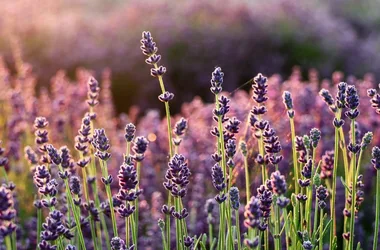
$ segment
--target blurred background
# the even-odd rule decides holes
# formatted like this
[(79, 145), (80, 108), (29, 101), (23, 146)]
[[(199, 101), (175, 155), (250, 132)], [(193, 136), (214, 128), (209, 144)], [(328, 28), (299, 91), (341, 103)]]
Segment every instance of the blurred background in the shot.
[(49, 84), (51, 77), (60, 69), (65, 69), (70, 77), (74, 77), (77, 67), (85, 67), (93, 70), (96, 77), (100, 77), (101, 71), (108, 66), (111, 70), (113, 82), (112, 89), (116, 106), (118, 112), (127, 112), (131, 105), (137, 105), (143, 110), (162, 107), (156, 98), (160, 91), (157, 83), (149, 74), (149, 66), (144, 63), (145, 58), (139, 49), (142, 30), (151, 31), (163, 57), (162, 63), (169, 70), (165, 76), (165, 83), (170, 91), (175, 93), (176, 97), (172, 108), (175, 112), (179, 112), (181, 103), (192, 100), (194, 96), (200, 96), (207, 101), (211, 101), (212, 97), (209, 91), (209, 81), (211, 73), (215, 66), (221, 66), (225, 74), (225, 90), (232, 92), (241, 86), (259, 72), (267, 75), (278, 73), (285, 78), (290, 74), (294, 65), (300, 65), (303, 77), (307, 75), (307, 69), (314, 68), (318, 70), (321, 77), (331, 77), (333, 71), (340, 70), (360, 77), (367, 72), (372, 72), (376, 76), (380, 76), (380, 20), (380, 1), (332, 0), (291, 1), (287, 0), (226, 0), (222, 1), (206, 0), (179, 1), (163, 0), (126, 1), (121, 0), (34, 0), (2, 1), (0, 8), (0, 53), (11, 68), (14, 63), (12, 53), (16, 50), (21, 51), (23, 59), (32, 65), (40, 86)]

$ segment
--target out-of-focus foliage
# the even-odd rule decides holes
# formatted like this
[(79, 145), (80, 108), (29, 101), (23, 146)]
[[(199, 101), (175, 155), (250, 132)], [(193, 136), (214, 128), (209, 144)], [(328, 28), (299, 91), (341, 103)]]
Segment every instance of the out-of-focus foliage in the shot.
[(163, 63), (168, 67), (167, 80), (168, 88), (177, 94), (173, 107), (175, 111), (179, 111), (180, 100), (188, 101), (196, 94), (210, 100), (208, 77), (210, 71), (215, 65), (219, 65), (227, 72), (225, 82), (230, 92), (249, 79), (255, 72), (288, 74), (293, 65), (300, 65), (305, 68), (315, 67), (320, 71), (322, 76), (329, 76), (333, 70), (340, 69), (353, 74), (361, 74), (371, 71), (378, 75), (380, 34), (379, 35), (380, 17), (377, 12), (380, 7), (380, 2), (367, 0), (295, 1), (284, 0), (252, 1), (227, 0), (222, 2), (213, 0), (173, 1), (168, 0), (156, 1), (107, 1), (101, 0), (87, 1), (41, 0), (37, 1), (15, 0), (2, 2), (0, 8), (0, 54), (5, 55), (8, 62), (13, 60), (11, 56), (12, 46), (16, 40), (22, 49), (24, 59), (32, 64), (36, 72), (42, 73), (39, 82), (46, 84), (58, 69), (65, 68), (71, 75), (77, 66), (85, 66), (98, 72), (105, 67), (110, 67), (114, 73), (114, 86), (115, 100), (119, 111), (126, 111), (131, 104), (139, 104), (143, 109), (157, 107), (155, 102), (145, 100), (155, 100), (158, 86), (147, 75), (140, 51), (138, 38), (142, 30), (151, 30), (160, 44), (161, 53), (166, 55)]

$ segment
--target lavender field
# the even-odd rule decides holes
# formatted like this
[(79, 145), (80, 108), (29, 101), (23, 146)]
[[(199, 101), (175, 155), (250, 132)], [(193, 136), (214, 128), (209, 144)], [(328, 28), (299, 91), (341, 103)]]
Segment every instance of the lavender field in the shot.
[[(276, 0), (267, 5), (247, 2), (228, 1), (229, 12), (210, 1), (188, 1), (187, 8), (158, 1), (151, 5), (115, 3), (104, 9), (99, 1), (88, 14), (89, 21), (78, 25), (85, 1), (70, 5), (61, 0), (45, 6), (49, 11), (43, 13), (22, 1), (5, 4), (6, 14), (0, 18), (1, 35), (10, 38), (8, 43), (0, 43), (0, 250), (33, 249), (47, 250), (102, 249), (112, 250), (141, 249), (175, 249), (242, 250), (255, 249), (356, 250), (379, 249), (380, 203), (380, 85), (377, 81), (376, 60), (370, 60), (375, 49), (363, 53), (377, 38), (375, 33), (365, 38), (353, 35), (358, 27), (364, 27), (363, 33), (376, 27), (374, 14), (367, 12), (367, 20), (360, 26), (359, 20), (347, 7), (334, 15), (327, 2), (317, 8), (313, 0), (301, 7), (285, 1)], [(262, 22), (252, 28), (261, 31), (277, 22), (285, 25), (280, 29), (302, 44), (320, 30), (332, 35), (324, 40), (322, 35), (312, 47), (324, 52), (336, 51), (327, 65), (307, 53), (293, 62), (288, 54), (276, 54), (275, 45), (264, 46), (265, 42), (276, 40), (268, 30), (255, 37), (245, 36), (245, 30), (258, 21)], [(300, 25), (306, 16), (317, 19), (322, 16), (325, 23), (314, 23), (309, 31), (299, 32), (293, 21), (282, 22), (287, 9), (297, 12), (295, 19)], [(184, 19), (195, 21), (190, 25), (184, 22), (172, 27), (170, 22), (153, 22), (161, 16), (148, 10), (168, 10), (168, 20), (182, 20), (178, 15), (187, 14)], [(93, 44), (83, 32), (87, 29), (116, 40), (114, 44)], [(120, 32), (123, 21), (136, 21), (141, 13), (152, 13), (127, 34)], [(35, 16), (30, 23), (16, 22), (17, 13), (30, 7)], [(297, 66), (292, 67), (290, 75), (282, 72), (286, 59), (288, 63), (298, 62), (311, 68), (306, 72)], [(92, 15), (102, 8), (114, 19), (91, 19)], [(234, 34), (223, 32), (222, 15), (232, 23)], [(197, 26), (211, 20), (216, 25), (208, 31), (215, 37), (207, 39), (207, 28)], [(335, 71), (330, 77), (325, 74), (338, 65), (349, 72)], [(41, 33), (47, 46), (43, 49), (34, 47), (39, 41)], [(59, 25), (67, 25), (71, 33), (58, 34)], [(60, 50), (51, 47), (56, 37), (62, 38)], [(359, 55), (372, 62), (370, 67), (360, 64)], [(274, 18), (261, 14), (270, 6)], [(255, 58), (243, 68), (238, 68), (250, 59), (251, 51)], [(277, 33), (279, 41), (284, 42), (286, 35)], [(69, 12), (70, 18), (61, 12), (62, 5)], [(361, 68), (375, 73), (362, 74)], [(40, 49), (48, 54), (35, 55)], [(342, 38), (342, 27), (348, 28)], [(130, 15), (124, 16), (121, 10), (126, 10)], [(147, 25), (153, 32), (143, 31)], [(50, 26), (42, 23), (51, 19)], [(118, 81), (126, 83), (120, 87)]]

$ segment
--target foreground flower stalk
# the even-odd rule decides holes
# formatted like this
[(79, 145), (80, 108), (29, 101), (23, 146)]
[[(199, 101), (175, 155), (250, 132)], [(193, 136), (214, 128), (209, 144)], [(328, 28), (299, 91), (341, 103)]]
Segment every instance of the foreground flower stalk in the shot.
[[(164, 102), (166, 115), (167, 125), (167, 130), (169, 153), (169, 158), (173, 157), (173, 152), (172, 137), (171, 130), (172, 132), (171, 123), (171, 117), (170, 112), (169, 101), (174, 98), (174, 94), (170, 93), (171, 92), (166, 91), (165, 86), (163, 80), (163, 76), (166, 72), (166, 68), (162, 66), (158, 66), (158, 63), (161, 59), (161, 55), (157, 54), (158, 48), (152, 37), (150, 32), (144, 31), (142, 34), (141, 45), (141, 49), (144, 55), (145, 55), (149, 58), (144, 61), (148, 64), (153, 65), (154, 68), (151, 69), (151, 75), (158, 78), (160, 86), (162, 93), (159, 97), (160, 101)], [(169, 245), (171, 241), (170, 238), (170, 216), (171, 215), (167, 214), (165, 223), (166, 227), (166, 240)], [(168, 204), (169, 208), (172, 204), (172, 198), (169, 192), (168, 199)]]
[(376, 146), (372, 148), (372, 159), (371, 161), (376, 171), (376, 206), (375, 219), (375, 223), (373, 239), (373, 250), (377, 250), (378, 248), (378, 238), (380, 219), (380, 199), (378, 198), (380, 195), (380, 148)]

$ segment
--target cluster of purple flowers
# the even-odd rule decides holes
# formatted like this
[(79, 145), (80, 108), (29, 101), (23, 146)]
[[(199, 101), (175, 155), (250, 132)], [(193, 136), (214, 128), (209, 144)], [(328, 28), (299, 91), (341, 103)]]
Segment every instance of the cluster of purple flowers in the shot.
[[(320, 235), (318, 228), (324, 228), (325, 216), (332, 218), (330, 235), (345, 238), (344, 245), (359, 240), (368, 247), (361, 227), (363, 222), (361, 207), (365, 199), (369, 206), (373, 203), (369, 198), (373, 172), (380, 169), (380, 148), (372, 148), (372, 169), (365, 164), (370, 156), (366, 149), (379, 142), (375, 135), (379, 124), (375, 115), (379, 108), (379, 92), (371, 87), (366, 93), (353, 81), (334, 80), (335, 90), (324, 81), (318, 98), (318, 79), (304, 85), (296, 75), (283, 83), (276, 75), (268, 78), (259, 73), (252, 81), (252, 97), (241, 91), (231, 94), (223, 92), (224, 72), (217, 66), (211, 74), (211, 92), (215, 98), (214, 108), (197, 99), (184, 105), (181, 116), (162, 119), (157, 112), (151, 111), (142, 116), (137, 109), (117, 117), (109, 113), (110, 96), (101, 94), (109, 81), (109, 73), (99, 82), (86, 71), (78, 71), (78, 85), (67, 83), (67, 89), (62, 88), (66, 80), (62, 73), (55, 76), (51, 97), (43, 91), (39, 97), (14, 90), (5, 105), (14, 104), (11, 112), (29, 111), (11, 119), (9, 123), (0, 123), (1, 128), (6, 127), (5, 143), (8, 150), (0, 148), (0, 169), (5, 183), (0, 188), (0, 245), (5, 240), (18, 243), (20, 248), (61, 249), (83, 248), (88, 245), (89, 249), (156, 249), (161, 241), (164, 249), (178, 248), (182, 249), (216, 245), (218, 249), (238, 247), (254, 248), (260, 246), (267, 248), (273, 244), (278, 249), (295, 246), (311, 249), (328, 238)], [(151, 75), (158, 79), (162, 92), (159, 96), (167, 111), (174, 94), (166, 91), (163, 82), (166, 68), (159, 65), (161, 57), (150, 33), (144, 31), (141, 48), (148, 64), (152, 65)], [(17, 200), (15, 186), (7, 179), (8, 175), (29, 194), (22, 199)], [(17, 219), (19, 205), (31, 219), (26, 221)], [(346, 218), (342, 228), (335, 212), (335, 204)], [(33, 196), (30, 174), (23, 167), (30, 167), (36, 192)], [(26, 209), (31, 199), (35, 199), (33, 210)], [(285, 112), (292, 123), (289, 134), (288, 119), (283, 119)], [(26, 161), (17, 157), (23, 151)], [(341, 174), (343, 185), (336, 184)], [(244, 214), (244, 222), (240, 224), (239, 217)], [(34, 105), (37, 111), (28, 113)], [(208, 136), (210, 128), (214, 141)], [(30, 226), (33, 232), (26, 236)], [(353, 219), (356, 229), (350, 224)], [(279, 108), (282, 101), (285, 108)], [(46, 110), (50, 105), (53, 111)], [(291, 153), (294, 144), (293, 160)]]

